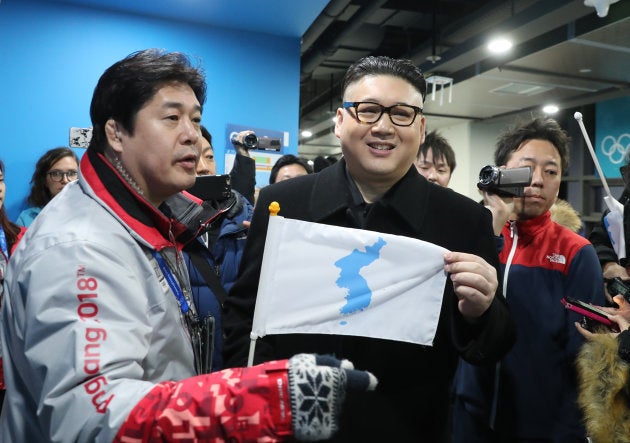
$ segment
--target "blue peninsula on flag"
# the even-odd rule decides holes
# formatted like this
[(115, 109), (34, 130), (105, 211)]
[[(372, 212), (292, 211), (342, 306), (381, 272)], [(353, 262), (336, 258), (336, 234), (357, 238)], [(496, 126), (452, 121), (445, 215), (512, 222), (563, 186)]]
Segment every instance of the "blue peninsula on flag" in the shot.
[(270, 334), (305, 333), (351, 335), (394, 340), (431, 346), (437, 329), (446, 279), (443, 267), (443, 255), (448, 251), (439, 246), (412, 238), (357, 229), (339, 227), (285, 218), (280, 216), (270, 216), (252, 330), (252, 339)]

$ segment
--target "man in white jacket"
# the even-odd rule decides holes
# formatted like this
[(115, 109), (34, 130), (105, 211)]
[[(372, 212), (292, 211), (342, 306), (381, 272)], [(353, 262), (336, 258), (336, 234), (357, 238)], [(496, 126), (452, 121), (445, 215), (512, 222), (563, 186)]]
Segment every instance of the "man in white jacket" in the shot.
[[(204, 77), (182, 54), (150, 50), (134, 53), (105, 70), (95, 89), (90, 110), (93, 127), (92, 141), (80, 164), (80, 177), (48, 204), (28, 231), (8, 266), (2, 312), (2, 339), (7, 395), (0, 420), (1, 442), (218, 441), (280, 441), (292, 437), (311, 440), (329, 437), (336, 429), (340, 403), (348, 382), (359, 380), (361, 390), (375, 386), (375, 379), (365, 372), (348, 370), (341, 362), (304, 354), (259, 366), (202, 375), (205, 330), (196, 313), (181, 249), (213, 220), (229, 209), (229, 203), (218, 208), (181, 193), (195, 182), (201, 117), (206, 87)], [(312, 394), (310, 403), (301, 402), (307, 391)], [(316, 378), (322, 385), (311, 386)]]

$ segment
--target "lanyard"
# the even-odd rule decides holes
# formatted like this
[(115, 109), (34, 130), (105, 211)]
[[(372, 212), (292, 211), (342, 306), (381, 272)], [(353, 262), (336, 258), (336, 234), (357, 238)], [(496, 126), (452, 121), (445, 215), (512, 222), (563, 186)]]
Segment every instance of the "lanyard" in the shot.
[(9, 255), (9, 251), (8, 251), (5, 233), (2, 227), (0, 227), (0, 247), (6, 258), (8, 259)]
[(172, 291), (176, 297), (179, 303), (182, 314), (187, 314), (190, 308), (190, 306), (180, 286), (176, 280), (171, 270), (162, 256), (156, 251), (152, 251), (153, 255), (157, 262)]

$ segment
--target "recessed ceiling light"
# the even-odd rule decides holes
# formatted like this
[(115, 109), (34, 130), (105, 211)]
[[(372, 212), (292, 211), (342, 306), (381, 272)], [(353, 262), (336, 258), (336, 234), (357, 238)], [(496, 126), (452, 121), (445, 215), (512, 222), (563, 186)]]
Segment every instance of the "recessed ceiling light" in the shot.
[(313, 135), (311, 131), (305, 130), (304, 129), (301, 133), (302, 137), (307, 138), (311, 137)]
[(488, 48), (490, 52), (497, 54), (504, 53), (508, 51), (508, 50), (512, 48), (512, 42), (505, 38), (497, 38), (492, 40), (488, 44)]
[(543, 112), (547, 114), (553, 114), (557, 113), (559, 109), (558, 106), (554, 105), (547, 105), (543, 107)]
[(583, 68), (579, 69), (579, 72), (584, 74), (586, 73), (590, 73), (593, 71), (589, 68)]

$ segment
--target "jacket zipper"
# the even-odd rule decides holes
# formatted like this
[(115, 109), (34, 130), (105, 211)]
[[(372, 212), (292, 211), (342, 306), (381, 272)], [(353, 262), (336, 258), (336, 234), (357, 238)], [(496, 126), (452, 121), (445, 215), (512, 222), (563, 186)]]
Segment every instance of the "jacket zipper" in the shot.
[[(513, 240), (506, 264), (503, 276), (502, 288), (505, 299), (507, 300), (507, 287), (509, 271), (514, 257), (518, 241), (518, 232), (515, 221), (510, 221), (510, 236)], [(501, 363), (500, 361), (496, 363), (493, 396), (491, 405), (490, 420), (489, 424), (490, 428), (494, 430), (498, 405), (499, 388), (500, 378)]]

